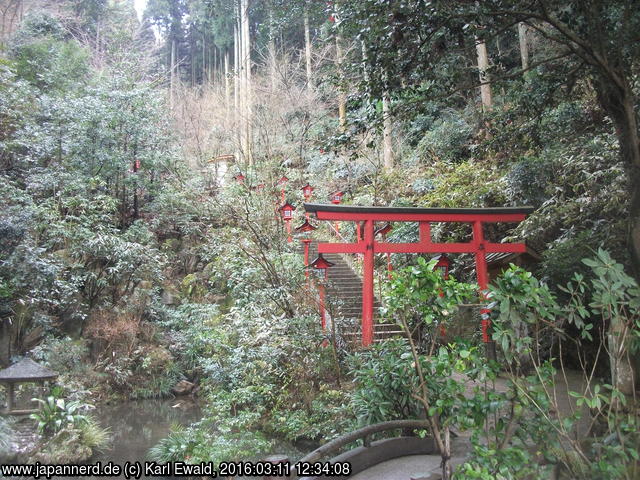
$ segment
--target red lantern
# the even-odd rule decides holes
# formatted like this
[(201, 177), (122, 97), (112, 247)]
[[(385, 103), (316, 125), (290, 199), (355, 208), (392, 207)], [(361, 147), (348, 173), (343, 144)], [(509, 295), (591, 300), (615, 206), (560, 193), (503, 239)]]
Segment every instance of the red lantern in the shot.
[(293, 211), (297, 210), (294, 206), (288, 203), (285, 203), (285, 205), (281, 206), (279, 210), (281, 211), (282, 218), (285, 220), (289, 219), (290, 220), (293, 216)]
[(344, 192), (340, 191), (336, 191), (330, 195), (330, 201), (334, 204), (340, 204), (343, 196), (344, 194)]
[(297, 208), (287, 202), (278, 209), (281, 213), (282, 219), (286, 221), (288, 220), (290, 221), (293, 217), (293, 213), (296, 209)]
[(304, 233), (309, 232), (316, 230), (317, 227), (313, 226), (309, 221), (307, 218), (304, 223), (294, 229), (298, 232)]
[(293, 217), (293, 212), (297, 208), (287, 202), (279, 208), (280, 213), (282, 218), (286, 223), (287, 233), (288, 234), (287, 241), (290, 242), (292, 241), (291, 232), (291, 225), (290, 223)]
[(308, 183), (303, 187), (301, 189), (302, 191), (306, 201), (310, 198), (314, 190), (314, 188)]
[(440, 254), (431, 260), (438, 260), (434, 268), (442, 273), (444, 279), (448, 281), (449, 275), (449, 271), (451, 264), (450, 260), (446, 254)]
[(327, 269), (334, 265), (335, 264), (327, 260), (323, 257), (323, 254), (319, 253), (315, 260), (309, 266), (317, 270), (324, 270), (325, 278), (328, 273)]

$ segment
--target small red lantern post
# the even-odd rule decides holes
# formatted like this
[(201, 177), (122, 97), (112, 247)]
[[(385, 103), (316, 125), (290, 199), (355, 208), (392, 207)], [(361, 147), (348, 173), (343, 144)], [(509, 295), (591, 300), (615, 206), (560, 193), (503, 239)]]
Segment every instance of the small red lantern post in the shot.
[[(301, 188), (306, 203), (307, 202), (308, 202), (313, 193), (314, 189), (308, 182), (306, 185)], [(308, 221), (309, 216), (309, 212), (305, 212), (305, 216)]]
[(321, 324), (322, 330), (325, 331), (326, 327), (325, 294), (324, 285), (327, 281), (328, 277), (328, 269), (335, 264), (325, 259), (320, 252), (317, 257), (309, 266), (318, 271), (324, 271), (324, 276), (323, 281), (318, 282), (319, 295), (320, 299), (319, 310), (320, 308)]
[(310, 198), (314, 190), (314, 189), (308, 182), (306, 185), (301, 188), (304, 197), (307, 202)]
[(277, 184), (281, 186), (281, 203), (285, 204), (285, 187), (289, 180), (284, 174), (278, 181)]
[[(330, 200), (332, 204), (338, 205), (341, 203), (344, 192), (340, 191), (334, 191), (330, 196)], [(336, 221), (334, 223), (334, 227), (337, 233), (339, 233), (339, 223), (340, 222)]]
[(294, 229), (303, 235), (300, 239), (303, 243), (304, 247), (304, 257), (305, 273), (307, 288), (308, 290), (309, 284), (309, 271), (307, 267), (309, 266), (309, 247), (312, 240), (309, 236), (309, 233), (313, 231), (317, 228), (310, 223), (307, 218), (304, 223)]
[(330, 195), (330, 202), (337, 205), (340, 204), (344, 195), (344, 192), (340, 191), (336, 191)]
[[(390, 233), (393, 229), (390, 222), (385, 225), (385, 226), (376, 231), (376, 235), (381, 234), (383, 242), (386, 241), (386, 237), (388, 233)], [(388, 276), (391, 281), (393, 268), (390, 257), (391, 253), (387, 252), (386, 251)]]
[(290, 223), (293, 218), (293, 212), (297, 208), (287, 202), (279, 208), (280, 213), (283, 220), (285, 221), (288, 235), (287, 242), (292, 242), (291, 231), (291, 225)]
[(446, 254), (439, 254), (431, 260), (437, 260), (435, 267), (435, 269), (441, 272), (444, 280), (449, 280), (449, 271), (451, 264), (450, 260)]

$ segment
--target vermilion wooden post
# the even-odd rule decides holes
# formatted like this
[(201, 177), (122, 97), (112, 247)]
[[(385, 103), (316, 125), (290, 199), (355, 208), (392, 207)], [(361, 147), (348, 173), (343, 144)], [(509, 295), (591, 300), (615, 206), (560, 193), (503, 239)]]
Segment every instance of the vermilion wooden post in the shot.
[[(308, 182), (306, 185), (301, 188), (306, 203), (307, 202), (308, 202), (311, 197), (314, 190), (314, 189)], [(305, 211), (305, 216), (308, 222), (309, 218), (309, 213)]]
[(363, 286), (362, 321), (362, 345), (366, 347), (370, 345), (373, 341), (373, 316), (374, 294), (374, 224), (373, 220), (366, 220), (364, 226), (364, 244), (365, 248), (364, 255)]
[(309, 238), (303, 238), (302, 241), (304, 245), (304, 259), (305, 273), (307, 289), (309, 288), (309, 271), (307, 267), (308, 267), (309, 263), (309, 246), (312, 240)]
[[(480, 296), (482, 300), (484, 300), (488, 286), (488, 279), (487, 264), (485, 254), (485, 245), (483, 231), (483, 225), (481, 221), (473, 221), (473, 242), (476, 246), (475, 258), (477, 279), (480, 291)], [(481, 321), (482, 338), (484, 343), (490, 343), (489, 328), (490, 330), (490, 321), (487, 317), (489, 312), (487, 308), (482, 308), (480, 313), (483, 317)]]
[[(330, 197), (330, 199), (332, 203), (337, 205), (341, 203), (341, 200), (344, 194), (344, 192), (340, 191), (335, 191)], [(339, 224), (336, 220), (334, 223), (334, 227), (336, 232), (339, 233)]]
[[(321, 327), (323, 332), (327, 331), (326, 330), (326, 321), (325, 298), (325, 288), (323, 283), (320, 283), (319, 286), (320, 313), (321, 317)], [(324, 279), (326, 284), (328, 276), (328, 272), (325, 268)]]
[[(325, 294), (324, 283), (326, 283), (328, 279), (328, 268), (334, 265), (333, 263), (328, 261), (323, 257), (322, 253), (318, 253), (318, 257), (309, 265), (316, 270), (324, 270), (324, 282), (319, 282), (318, 288), (319, 290), (319, 309), (320, 307), (321, 325), (324, 332), (326, 328)], [(323, 346), (326, 346), (326, 342), (323, 342)]]

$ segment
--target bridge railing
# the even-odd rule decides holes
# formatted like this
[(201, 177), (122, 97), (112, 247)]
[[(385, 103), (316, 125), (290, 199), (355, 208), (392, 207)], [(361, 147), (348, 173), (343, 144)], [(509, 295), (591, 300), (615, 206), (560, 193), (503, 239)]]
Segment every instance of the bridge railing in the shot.
[[(366, 449), (372, 448), (372, 438), (374, 434), (394, 430), (429, 429), (429, 424), (427, 420), (394, 420), (367, 426), (361, 428), (330, 441), (311, 452), (298, 461), (302, 464), (316, 462), (324, 458), (330, 457), (335, 457), (344, 447), (357, 441), (362, 440), (362, 446)], [(418, 439), (413, 439), (419, 441), (424, 441), (426, 450), (433, 450), (433, 442), (428, 439)], [(368, 461), (366, 465), (362, 465), (357, 469), (368, 468), (377, 463), (377, 461)], [(381, 461), (394, 457), (388, 454), (386, 458), (380, 458)], [(399, 455), (403, 455), (406, 450), (401, 447)], [(293, 475), (294, 480), (299, 477)], [(294, 467), (293, 472), (297, 471)], [(349, 454), (343, 454), (342, 457)]]

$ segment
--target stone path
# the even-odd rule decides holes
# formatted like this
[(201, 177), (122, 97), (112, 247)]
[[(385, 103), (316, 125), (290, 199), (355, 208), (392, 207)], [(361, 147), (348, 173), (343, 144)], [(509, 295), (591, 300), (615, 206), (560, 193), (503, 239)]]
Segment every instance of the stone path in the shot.
[(414, 455), (394, 459), (379, 464), (365, 471), (350, 477), (351, 480), (399, 480), (422, 479), (435, 480), (441, 478), (440, 456), (431, 455)]

